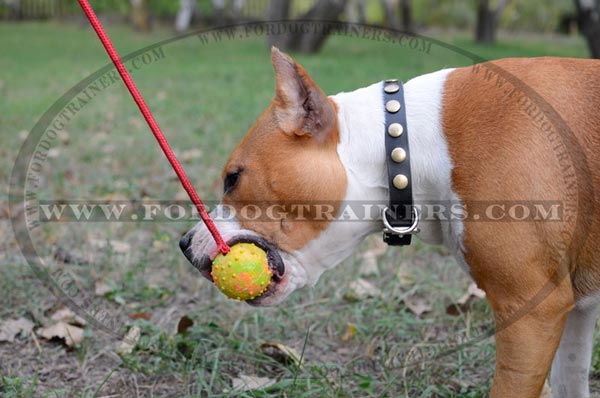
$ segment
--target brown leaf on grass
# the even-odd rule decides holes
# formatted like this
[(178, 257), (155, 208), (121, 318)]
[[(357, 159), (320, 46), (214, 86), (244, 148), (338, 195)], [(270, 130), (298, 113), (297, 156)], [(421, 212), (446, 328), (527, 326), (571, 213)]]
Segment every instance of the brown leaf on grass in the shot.
[(362, 255), (359, 267), (359, 274), (366, 277), (371, 276), (379, 276), (380, 274), (377, 257), (374, 253), (366, 253)]
[(162, 241), (164, 240), (154, 240), (152, 244), (152, 250), (156, 252), (165, 252), (173, 249), (172, 244), (173, 243)]
[(188, 329), (194, 325), (194, 321), (190, 318), (185, 315), (180, 318), (180, 319), (177, 324), (176, 333), (179, 334), (186, 333)]
[(365, 279), (359, 278), (349, 284), (348, 288), (344, 295), (344, 299), (348, 301), (360, 301), (370, 297), (380, 297), (382, 293), (380, 289)]
[(351, 339), (354, 336), (356, 332), (356, 328), (354, 324), (352, 323), (348, 323), (347, 328), (343, 335), (341, 336), (341, 340), (343, 341), (347, 341)]
[(67, 347), (71, 348), (78, 344), (82, 342), (84, 332), (82, 328), (69, 324), (63, 321), (60, 321), (55, 324), (51, 326), (43, 328), (38, 329), (36, 333), (46, 340), (50, 340), (57, 339), (62, 340)]
[(241, 375), (237, 378), (233, 378), (232, 383), (232, 390), (243, 391), (261, 390), (273, 385), (277, 382), (273, 379), (264, 377), (253, 376)]
[(131, 245), (124, 241), (115, 240), (95, 239), (91, 239), (89, 242), (92, 246), (98, 249), (109, 249), (116, 253), (121, 254), (125, 254), (131, 252)]
[(19, 334), (22, 333), (28, 334), (32, 331), (34, 324), (29, 320), (25, 318), (18, 318), (18, 319), (3, 321), (0, 325), (0, 342), (14, 342), (15, 337)]
[(382, 240), (380, 236), (372, 235), (366, 239), (367, 243), (367, 250), (363, 254), (363, 255), (367, 254), (372, 255), (378, 257), (386, 253), (388, 249), (388, 245)]
[(68, 132), (64, 130), (59, 130), (61, 131), (57, 131), (57, 133), (58, 137), (62, 144), (67, 145), (69, 145), (70, 141), (70, 136)]
[(409, 310), (419, 317), (425, 313), (431, 312), (432, 307), (425, 299), (419, 298), (408, 298), (404, 299), (404, 303)]
[(474, 282), (469, 284), (467, 291), (468, 292), (456, 301), (460, 304), (465, 304), (468, 300), (472, 298), (476, 298), (480, 299), (485, 298), (486, 295), (484, 291), (478, 288), (478, 286)]
[(132, 314), (128, 317), (133, 320), (140, 319), (149, 320), (151, 319), (151, 315), (147, 313), (143, 312), (137, 312)]
[(58, 158), (60, 155), (61, 157), (61, 149), (59, 148), (50, 148), (47, 153), (47, 157), (50, 158)]
[(82, 327), (86, 325), (86, 321), (75, 313), (72, 310), (65, 306), (62, 306), (51, 315), (50, 318), (55, 321), (61, 321), (75, 326)]
[(380, 272), (378, 264), (378, 258), (386, 253), (388, 246), (378, 237), (370, 237), (366, 239), (367, 245), (367, 249), (358, 255), (358, 259), (360, 260), (359, 271), (360, 275), (365, 276), (379, 276)]
[(203, 156), (203, 152), (201, 149), (197, 148), (193, 148), (193, 149), (186, 150), (181, 153), (181, 157), (182, 162), (187, 162), (192, 161), (192, 160), (201, 158)]
[(261, 344), (260, 348), (263, 353), (276, 361), (285, 365), (295, 365), (299, 367), (302, 367), (301, 357), (296, 350), (283, 344), (274, 342), (266, 342)]
[(402, 262), (404, 263), (401, 263), (397, 270), (396, 275), (398, 279), (401, 286), (409, 286), (415, 284), (416, 280), (416, 278), (410, 271), (409, 266), (406, 262)]
[(120, 355), (127, 355), (132, 353), (134, 348), (136, 347), (139, 342), (141, 335), (141, 329), (137, 326), (132, 326), (117, 347), (116, 352)]
[(458, 299), (456, 303), (453, 303), (447, 306), (446, 311), (447, 315), (457, 316), (468, 311), (471, 304), (474, 300), (485, 298), (485, 292), (477, 287), (476, 283), (470, 283), (466, 293)]
[(95, 289), (94, 291), (97, 296), (104, 296), (109, 293), (110, 293), (114, 290), (113, 287), (108, 284), (103, 280), (100, 280), (95, 282)]

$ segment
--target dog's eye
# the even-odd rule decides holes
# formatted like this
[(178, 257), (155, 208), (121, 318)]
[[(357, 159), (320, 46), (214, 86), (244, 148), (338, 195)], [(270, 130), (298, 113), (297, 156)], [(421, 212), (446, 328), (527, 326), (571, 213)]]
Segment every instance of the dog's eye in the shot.
[(241, 170), (239, 170), (231, 173), (227, 173), (227, 174), (224, 180), (224, 193), (225, 195), (231, 193), (231, 192), (236, 186), (239, 180)]

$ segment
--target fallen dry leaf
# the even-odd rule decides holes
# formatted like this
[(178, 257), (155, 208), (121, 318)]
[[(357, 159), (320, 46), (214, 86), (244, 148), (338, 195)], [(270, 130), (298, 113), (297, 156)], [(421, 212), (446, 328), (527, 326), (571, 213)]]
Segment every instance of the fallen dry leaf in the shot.
[(192, 149), (186, 150), (181, 153), (181, 157), (180, 157), (183, 162), (188, 162), (192, 160), (200, 158), (204, 155), (202, 150), (198, 148), (196, 148)]
[(378, 257), (386, 253), (388, 249), (388, 245), (382, 240), (380, 236), (376, 235), (372, 235), (366, 239), (367, 245), (367, 250), (362, 254), (372, 254)]
[(359, 267), (359, 274), (366, 277), (371, 276), (379, 276), (380, 274), (378, 265), (377, 256), (373, 253), (365, 253), (362, 257)]
[(431, 312), (432, 308), (430, 304), (424, 299), (420, 298), (411, 298), (409, 299), (404, 299), (405, 304), (409, 310), (419, 317), (425, 313)]
[(162, 240), (154, 240), (152, 244), (152, 249), (157, 252), (165, 252), (169, 250), (172, 250), (172, 244), (168, 242), (166, 242)]
[(343, 335), (341, 336), (341, 340), (343, 341), (347, 341), (351, 339), (355, 334), (356, 332), (356, 328), (354, 324), (353, 323), (349, 323), (347, 326), (347, 328)]
[(104, 281), (100, 280), (95, 282), (95, 294), (98, 296), (104, 296), (109, 293), (110, 293), (114, 290), (113, 287), (108, 284)]
[(470, 305), (473, 300), (485, 298), (485, 292), (477, 287), (476, 283), (470, 283), (466, 293), (458, 299), (456, 303), (453, 303), (447, 306), (446, 313), (453, 316), (457, 316), (468, 311)]
[(142, 319), (147, 320), (151, 319), (151, 315), (147, 313), (143, 312), (138, 312), (130, 315), (130, 319), (134, 320), (138, 319)]
[(70, 136), (68, 132), (64, 130), (60, 130), (62, 131), (58, 131), (57, 134), (59, 139), (64, 145), (68, 145), (70, 142)]
[(129, 253), (131, 250), (131, 245), (127, 242), (116, 240), (92, 239), (88, 242), (94, 247), (98, 249), (105, 249), (110, 247), (111, 250), (116, 253), (121, 254)]
[(348, 301), (360, 301), (370, 297), (377, 297), (381, 296), (381, 290), (374, 285), (370, 282), (364, 279), (360, 278), (349, 284), (348, 288), (344, 295), (344, 299)]
[(464, 295), (460, 297), (457, 301), (460, 304), (464, 304), (472, 298), (478, 298), (480, 299), (485, 298), (486, 295), (484, 291), (478, 288), (478, 286), (474, 282), (469, 284), (467, 291)]
[(180, 318), (180, 319), (177, 324), (176, 331), (177, 335), (178, 334), (186, 333), (188, 329), (194, 325), (194, 321), (190, 318), (185, 315)]
[(137, 326), (132, 326), (117, 347), (116, 352), (121, 355), (126, 355), (131, 354), (133, 350), (139, 342), (141, 335), (141, 329)]
[(50, 318), (55, 321), (61, 321), (75, 326), (82, 327), (86, 325), (86, 321), (75, 313), (72, 310), (65, 306), (63, 306), (57, 310), (52, 314)]
[(50, 148), (47, 153), (47, 157), (50, 158), (58, 158), (60, 155), (61, 157), (61, 149), (59, 148)]
[(416, 282), (416, 278), (410, 271), (409, 265), (407, 263), (403, 262), (404, 263), (401, 263), (396, 274), (397, 277), (401, 286), (408, 286), (412, 285)]
[(38, 329), (36, 333), (46, 340), (60, 339), (70, 348), (82, 342), (84, 332), (82, 328), (69, 324), (63, 321), (60, 321), (55, 324), (51, 326), (43, 328)]
[(0, 323), (0, 342), (14, 342), (15, 337), (21, 333), (25, 333), (27, 334), (31, 332), (33, 328), (34, 324), (29, 320), (23, 317), (13, 320), (8, 320)]
[(266, 342), (260, 345), (260, 349), (264, 354), (285, 365), (290, 365), (292, 364), (302, 368), (302, 364), (301, 357), (297, 351), (292, 348), (280, 343), (270, 342)]
[(259, 390), (271, 386), (275, 384), (276, 380), (270, 378), (244, 375), (241, 375), (237, 378), (233, 378), (232, 383), (232, 389), (239, 391), (246, 391)]

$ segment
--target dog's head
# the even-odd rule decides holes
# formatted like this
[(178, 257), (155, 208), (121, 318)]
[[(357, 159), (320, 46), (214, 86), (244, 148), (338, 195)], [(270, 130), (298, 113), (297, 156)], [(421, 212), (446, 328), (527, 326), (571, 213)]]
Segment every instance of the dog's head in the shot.
[[(372, 230), (372, 221), (364, 225), (346, 223), (334, 220), (348, 197), (348, 173), (338, 151), (340, 140), (340, 125), (336, 103), (324, 94), (300, 64), (274, 48), (272, 54), (276, 91), (270, 104), (233, 151), (223, 171), (224, 191), (221, 204), (211, 213), (224, 239), (231, 245), (240, 242), (252, 242), (266, 251), (273, 274), (272, 282), (266, 294), (250, 302), (256, 306), (278, 303), (298, 288), (315, 283), (324, 270), (332, 267), (348, 256), (359, 241)], [(205, 277), (210, 279), (211, 263), (217, 253), (216, 245), (203, 223), (199, 223), (181, 240), (180, 245), (186, 256)]]

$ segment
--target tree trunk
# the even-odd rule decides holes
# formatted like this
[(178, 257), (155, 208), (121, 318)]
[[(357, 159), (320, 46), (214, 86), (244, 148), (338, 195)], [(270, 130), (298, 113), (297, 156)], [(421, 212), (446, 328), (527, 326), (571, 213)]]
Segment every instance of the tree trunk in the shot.
[(596, 0), (575, 0), (578, 16), (578, 25), (581, 32), (586, 37), (591, 56), (596, 59), (600, 58), (600, 15), (597, 2)]
[(132, 6), (131, 13), (131, 21), (135, 29), (144, 32), (148, 32), (151, 28), (150, 21), (150, 17), (148, 9), (146, 0), (130, 0), (131, 6)]
[(180, 0), (180, 7), (176, 16), (175, 26), (175, 30), (180, 33), (184, 32), (188, 30), (192, 20), (194, 16), (199, 15), (199, 9), (196, 0)]
[(394, 0), (381, 0), (381, 4), (383, 9), (384, 23), (385, 27), (393, 29), (398, 30), (400, 29), (400, 25), (398, 20), (396, 17), (396, 13), (394, 10)]
[(346, 9), (346, 16), (347, 20), (351, 23), (356, 23), (365, 24), (366, 22), (365, 0), (351, 0), (347, 2)]
[[(276, 46), (286, 51), (296, 51), (304, 53), (314, 53), (318, 52), (331, 32), (329, 29), (319, 29), (307, 33), (303, 33), (300, 28), (277, 37), (269, 37), (269, 43), (277, 42)], [(318, 0), (312, 8), (303, 15), (299, 17), (299, 21), (309, 21), (313, 20), (318, 21), (334, 22), (338, 21), (345, 8), (346, 0)], [(272, 0), (271, 6), (278, 2), (283, 0)], [(277, 5), (276, 9), (280, 11), (282, 10), (281, 6)], [(288, 10), (283, 10), (289, 13), (289, 7)]]
[[(289, 19), (290, 7), (291, 0), (271, 0), (269, 4), (268, 13), (268, 21), (286, 21)], [(282, 35), (268, 35), (267, 40), (269, 47), (274, 46), (283, 49), (285, 46), (286, 36)]]
[(477, 18), (477, 22), (475, 34), (475, 40), (480, 43), (493, 44), (496, 39), (496, 34), (500, 16), (506, 5), (506, 1), (502, 0), (499, 0), (497, 8), (494, 10), (490, 8), (489, 0), (478, 0)]
[(414, 29), (412, 15), (411, 0), (401, 0), (400, 7), (401, 13), (402, 27), (405, 32), (410, 33), (414, 32)]

